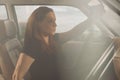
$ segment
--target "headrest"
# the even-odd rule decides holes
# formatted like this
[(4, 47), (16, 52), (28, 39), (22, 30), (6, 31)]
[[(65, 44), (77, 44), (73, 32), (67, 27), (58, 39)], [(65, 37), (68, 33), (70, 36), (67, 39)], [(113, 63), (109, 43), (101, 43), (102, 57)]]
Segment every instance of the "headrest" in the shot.
[(4, 20), (0, 20), (0, 43), (1, 43), (7, 38), (5, 28)]
[(16, 35), (17, 31), (16, 24), (13, 22), (15, 21), (7, 20), (3, 23), (5, 23), (6, 33), (7, 37), (10, 38), (14, 37)]

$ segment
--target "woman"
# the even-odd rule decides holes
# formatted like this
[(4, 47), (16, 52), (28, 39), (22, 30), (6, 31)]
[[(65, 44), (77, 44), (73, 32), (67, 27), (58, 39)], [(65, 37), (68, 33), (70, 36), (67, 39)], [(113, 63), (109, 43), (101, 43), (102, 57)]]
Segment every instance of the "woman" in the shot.
[[(57, 27), (55, 20), (56, 22), (56, 18), (54, 12), (51, 8), (45, 7), (39, 7), (32, 13), (28, 20), (27, 27), (25, 35), (25, 37), (23, 51), (21, 52), (12, 77), (12, 80), (22, 80), (29, 69), (32, 76), (32, 79), (30, 80), (58, 80), (60, 79), (59, 72), (56, 55), (59, 51), (58, 50), (58, 44), (60, 43), (64, 43), (64, 42), (69, 40), (70, 39), (76, 34), (79, 32), (80, 32), (80, 28), (82, 29), (81, 32), (86, 28), (86, 26), (90, 25), (90, 21), (87, 20), (79, 25), (80, 26), (77, 26), (71, 30), (67, 32), (56, 34), (55, 35), (56, 25)], [(82, 27), (84, 28), (81, 28)]]

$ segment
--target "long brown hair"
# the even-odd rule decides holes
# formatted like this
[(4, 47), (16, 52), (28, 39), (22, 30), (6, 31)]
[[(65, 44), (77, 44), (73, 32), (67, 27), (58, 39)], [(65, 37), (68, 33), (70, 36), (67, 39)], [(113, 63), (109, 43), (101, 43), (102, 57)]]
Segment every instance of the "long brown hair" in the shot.
[[(28, 43), (28, 44), (32, 43), (30, 42), (34, 40), (32, 39), (34, 39), (42, 43), (41, 45), (44, 50), (46, 48), (43, 38), (41, 37), (41, 33), (39, 29), (37, 28), (43, 27), (45, 26), (39, 26), (39, 23), (45, 18), (48, 13), (52, 11), (52, 12), (54, 11), (50, 8), (46, 7), (39, 7), (34, 11), (33, 12), (29, 18), (27, 24), (27, 26), (25, 36), (24, 45)], [(51, 44), (54, 44), (54, 42), (51, 36), (50, 38), (49, 36)]]

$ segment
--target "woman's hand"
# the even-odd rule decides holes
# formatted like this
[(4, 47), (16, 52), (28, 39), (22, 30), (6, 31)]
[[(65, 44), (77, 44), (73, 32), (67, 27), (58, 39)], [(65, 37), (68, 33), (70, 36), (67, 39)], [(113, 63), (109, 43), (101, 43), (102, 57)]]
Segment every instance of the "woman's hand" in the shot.
[(114, 57), (113, 61), (115, 72), (117, 76), (118, 80), (120, 80), (120, 57)]
[(120, 37), (116, 37), (112, 40), (114, 41), (115, 49), (120, 49)]
[(19, 72), (17, 71), (15, 71), (12, 76), (12, 80), (21, 80), (23, 79), (19, 76)]

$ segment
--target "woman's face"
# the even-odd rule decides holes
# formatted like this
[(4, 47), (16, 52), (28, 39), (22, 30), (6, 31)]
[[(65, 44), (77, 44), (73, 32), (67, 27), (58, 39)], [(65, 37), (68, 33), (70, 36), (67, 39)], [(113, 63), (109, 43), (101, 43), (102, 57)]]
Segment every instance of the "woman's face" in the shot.
[(56, 30), (56, 18), (54, 12), (50, 11), (52, 12), (49, 12), (43, 20), (44, 21), (41, 21), (39, 25), (40, 27), (40, 29), (44, 36), (45, 35), (54, 35)]

